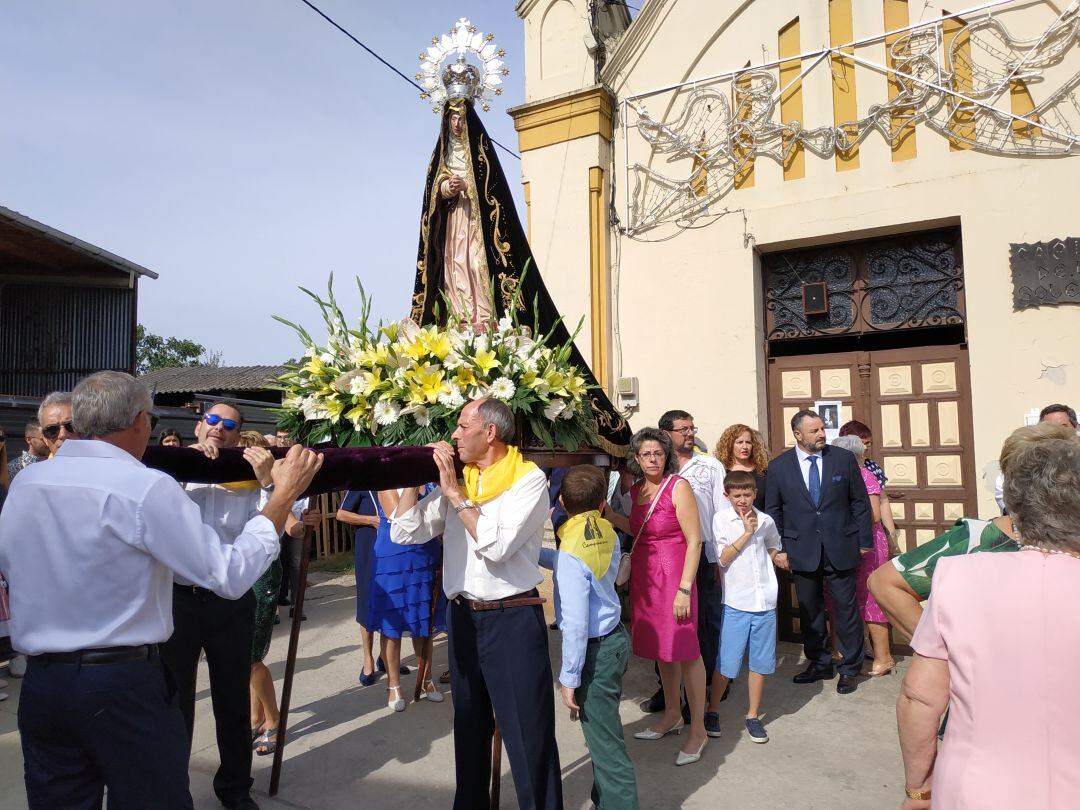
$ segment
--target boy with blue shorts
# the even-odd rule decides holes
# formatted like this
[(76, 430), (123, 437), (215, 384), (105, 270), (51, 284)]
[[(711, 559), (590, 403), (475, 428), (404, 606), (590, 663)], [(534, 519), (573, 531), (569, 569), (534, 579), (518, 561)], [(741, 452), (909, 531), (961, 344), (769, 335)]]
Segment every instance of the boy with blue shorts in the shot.
[(753, 743), (767, 743), (768, 737), (759, 718), (765, 676), (774, 673), (776, 661), (776, 609), (778, 586), (772, 560), (780, 548), (780, 537), (770, 515), (753, 508), (756, 486), (752, 473), (732, 470), (724, 479), (725, 494), (730, 505), (719, 510), (714, 514), (713, 531), (717, 557), (724, 576), (724, 604), (720, 647), (712, 685), (709, 709), (715, 723), (706, 723), (709, 736), (721, 736), (717, 714), (720, 697), (730, 681), (738, 675), (744, 656), (748, 655), (749, 671), (748, 684), (749, 704), (744, 724)]

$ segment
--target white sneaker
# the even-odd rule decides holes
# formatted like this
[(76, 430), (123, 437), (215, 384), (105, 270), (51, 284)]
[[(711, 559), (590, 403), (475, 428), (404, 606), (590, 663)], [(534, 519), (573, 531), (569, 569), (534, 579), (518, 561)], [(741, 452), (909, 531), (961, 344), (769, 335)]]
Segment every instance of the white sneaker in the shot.
[(12, 678), (20, 678), (24, 677), (27, 667), (27, 661), (26, 656), (19, 654), (11, 658), (8, 664), (9, 673)]
[(423, 686), (420, 695), (420, 700), (427, 700), (431, 702), (438, 703), (443, 702), (445, 698), (443, 694), (435, 685), (433, 681), (429, 680)]
[(406, 707), (406, 703), (401, 694), (401, 686), (387, 687), (388, 699), (388, 707), (395, 712), (400, 712), (404, 711)]

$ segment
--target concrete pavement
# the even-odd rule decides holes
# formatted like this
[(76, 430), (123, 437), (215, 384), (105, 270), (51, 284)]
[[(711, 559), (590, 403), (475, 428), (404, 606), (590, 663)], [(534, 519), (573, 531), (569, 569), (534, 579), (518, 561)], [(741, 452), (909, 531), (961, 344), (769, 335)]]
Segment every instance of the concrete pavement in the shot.
[[(681, 737), (646, 743), (630, 737), (650, 722), (637, 705), (656, 688), (651, 663), (634, 659), (625, 682), (621, 714), (637, 774), (642, 808), (787, 808), (791, 810), (851, 810), (898, 806), (903, 796), (903, 781), (893, 712), (901, 674), (861, 682), (855, 695), (837, 696), (834, 681), (799, 687), (790, 678), (803, 667), (797, 646), (781, 644), (778, 671), (765, 686), (764, 721), (771, 739), (765, 746), (750, 743), (741, 724), (746, 705), (745, 678), (739, 679), (721, 710), (722, 738), (711, 740), (699, 764), (678, 768), (673, 764)], [(271, 800), (267, 795), (272, 756), (254, 758), (254, 796), (262, 808), (332, 808), (373, 807), (450, 808), (454, 786), (451, 695), (443, 704), (412, 703), (399, 715), (386, 708), (385, 679), (365, 689), (356, 682), (360, 666), (352, 576), (312, 575), (300, 644), (287, 749), (279, 795)], [(590, 808), (591, 766), (581, 733), (556, 696), (557, 726), (566, 808)], [(200, 673), (195, 736), (190, 771), (196, 808), (219, 808), (210, 785), (217, 757), (205, 664)], [(26, 807), (16, 721), (19, 681), (9, 679), (10, 699), (0, 705), (0, 794), (4, 808)], [(286, 610), (267, 659), (280, 690), (288, 638)], [(502, 807), (516, 807), (512, 779), (503, 757)], [(435, 672), (446, 670), (445, 637), (435, 643)], [(560, 634), (550, 633), (553, 670), (558, 671)], [(406, 675), (402, 683), (411, 695), (412, 679)]]

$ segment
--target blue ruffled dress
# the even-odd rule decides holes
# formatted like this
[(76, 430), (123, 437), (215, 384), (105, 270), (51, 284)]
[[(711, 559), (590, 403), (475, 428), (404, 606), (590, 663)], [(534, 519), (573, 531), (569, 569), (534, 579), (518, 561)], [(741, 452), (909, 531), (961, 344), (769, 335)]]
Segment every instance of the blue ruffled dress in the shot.
[[(376, 499), (380, 522), (374, 545), (372, 578), (369, 586), (366, 628), (390, 638), (399, 638), (403, 636), (426, 637), (432, 634), (431, 618), (432, 594), (436, 574), (441, 564), (442, 542), (437, 538), (421, 545), (401, 545), (393, 543), (390, 537), (390, 523)], [(434, 631), (445, 630), (445, 597), (440, 586), (437, 598), (434, 626)]]

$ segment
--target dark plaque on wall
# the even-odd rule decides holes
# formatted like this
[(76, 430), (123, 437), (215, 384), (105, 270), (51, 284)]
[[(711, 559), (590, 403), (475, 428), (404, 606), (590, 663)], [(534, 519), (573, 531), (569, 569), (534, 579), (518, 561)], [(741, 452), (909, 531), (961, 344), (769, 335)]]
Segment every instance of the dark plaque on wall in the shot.
[(1046, 242), (1010, 245), (1010, 263), (1012, 274), (1014, 297), (1014, 310), (1018, 311), (1029, 308), (1067, 304), (1080, 304), (1080, 238), (1072, 237), (1065, 239)]

